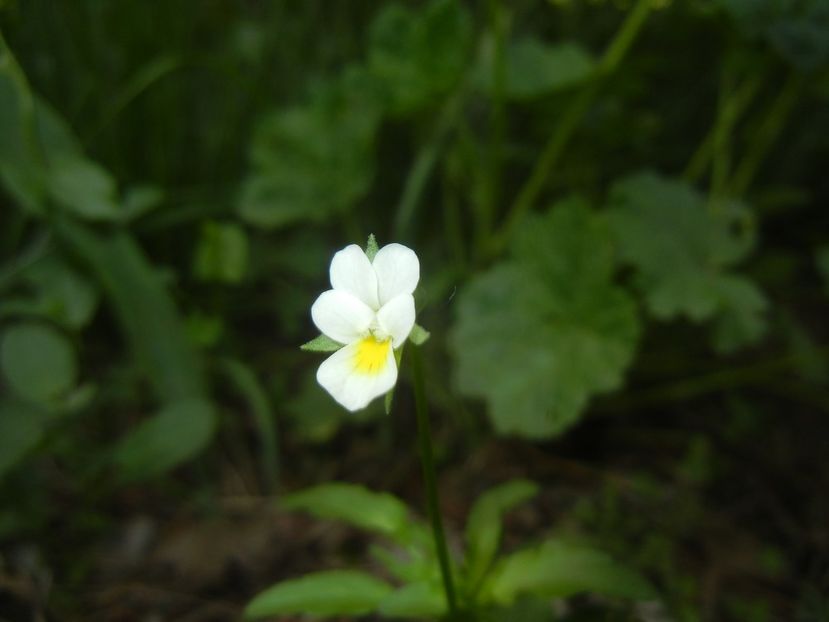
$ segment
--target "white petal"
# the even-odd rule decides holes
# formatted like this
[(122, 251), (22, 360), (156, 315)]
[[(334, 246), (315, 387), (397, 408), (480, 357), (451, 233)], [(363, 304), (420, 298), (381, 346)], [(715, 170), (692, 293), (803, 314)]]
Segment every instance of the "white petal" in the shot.
[(337, 252), (333, 257), (330, 268), (330, 279), (332, 287), (336, 290), (348, 292), (376, 311), (379, 307), (377, 277), (371, 263), (363, 250), (355, 243)]
[(419, 278), (419, 261), (413, 250), (400, 244), (393, 243), (380, 248), (373, 261), (373, 268), (377, 275), (380, 307), (400, 294), (412, 294), (417, 285)]
[(366, 334), (375, 316), (374, 311), (350, 293), (336, 290), (328, 290), (320, 295), (311, 307), (312, 320), (320, 331), (335, 341), (346, 344), (356, 341)]
[(348, 345), (334, 353), (321, 364), (317, 372), (317, 381), (337, 402), (350, 411), (355, 411), (364, 408), (375, 398), (385, 394), (395, 385), (397, 378), (397, 369), (393, 349), (389, 347), (384, 362), (380, 368), (369, 373), (359, 370), (356, 363), (361, 342), (357, 342)]
[(389, 301), (378, 311), (377, 316), (378, 325), (385, 332), (392, 337), (393, 348), (398, 348), (408, 336), (415, 322), (415, 303), (412, 294), (400, 294)]

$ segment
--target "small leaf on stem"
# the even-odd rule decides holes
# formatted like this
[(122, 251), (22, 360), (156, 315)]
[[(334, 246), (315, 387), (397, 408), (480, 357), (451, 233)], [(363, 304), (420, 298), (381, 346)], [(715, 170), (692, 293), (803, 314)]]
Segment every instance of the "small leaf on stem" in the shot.
[(323, 334), (322, 334), (314, 339), (300, 346), (301, 350), (313, 352), (333, 352), (342, 348), (343, 344), (337, 342)]

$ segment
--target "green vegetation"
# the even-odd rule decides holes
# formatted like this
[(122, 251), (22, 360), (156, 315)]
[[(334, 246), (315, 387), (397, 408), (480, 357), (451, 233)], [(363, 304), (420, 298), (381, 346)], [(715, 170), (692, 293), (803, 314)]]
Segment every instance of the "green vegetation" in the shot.
[[(823, 0), (426, 0), (419, 2), (187, 2), (4, 0), (0, 10), (0, 619), (233, 619), (310, 613), (321, 617), (562, 621), (595, 620), (826, 620), (829, 609), (826, 537), (829, 418), (829, 185), (829, 5)], [(394, 393), (353, 415), (340, 408), (315, 382), (316, 367), (341, 345), (318, 332), (308, 315), (335, 251), (370, 235), (368, 255), (389, 242), (405, 243), (421, 258), (416, 320)], [(418, 480), (413, 360), (422, 357), (449, 558), (434, 548), (426, 508), (435, 498)], [(459, 611), (446, 602), (441, 563), (451, 566)]]

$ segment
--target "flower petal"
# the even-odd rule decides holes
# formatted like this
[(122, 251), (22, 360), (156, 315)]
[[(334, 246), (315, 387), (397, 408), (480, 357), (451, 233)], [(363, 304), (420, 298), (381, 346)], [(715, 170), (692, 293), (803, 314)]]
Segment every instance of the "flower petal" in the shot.
[(413, 250), (400, 244), (393, 243), (385, 246), (379, 250), (372, 264), (377, 276), (378, 284), (379, 303), (380, 307), (400, 294), (412, 294), (419, 280), (419, 260)]
[(411, 331), (415, 321), (415, 303), (412, 294), (400, 294), (389, 301), (378, 311), (377, 316), (378, 325), (385, 332), (392, 337), (393, 348), (398, 348), (405, 340)]
[(311, 311), (312, 320), (321, 332), (335, 341), (346, 344), (356, 341), (365, 335), (374, 319), (376, 313), (363, 302), (350, 293), (336, 290), (328, 290), (320, 295), (312, 306)]
[(332, 287), (336, 290), (348, 292), (376, 311), (379, 307), (377, 277), (371, 263), (363, 250), (355, 243), (337, 252), (333, 257), (330, 268), (330, 279)]
[(348, 345), (334, 353), (321, 364), (317, 372), (317, 381), (337, 402), (352, 412), (364, 408), (374, 399), (386, 393), (395, 385), (398, 374), (393, 349), (389, 347), (380, 365), (368, 371), (361, 370), (360, 348), (362, 342), (355, 342)]

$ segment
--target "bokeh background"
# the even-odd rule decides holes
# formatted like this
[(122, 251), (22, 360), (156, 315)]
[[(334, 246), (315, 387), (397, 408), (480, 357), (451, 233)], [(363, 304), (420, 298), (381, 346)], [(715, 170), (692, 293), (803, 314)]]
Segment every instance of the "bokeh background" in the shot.
[(449, 543), (456, 547), (471, 503), (487, 487), (517, 476), (538, 481), (542, 493), (508, 518), (505, 547), (512, 550), (554, 532), (587, 540), (634, 567), (652, 582), (661, 598), (648, 606), (588, 597), (501, 616), (502, 620), (829, 620), (829, 214), (829, 5), (823, 0), (559, 0), (383, 2), (5, 0), (0, 3), (0, 614), (2, 620), (235, 620), (251, 597), (277, 580), (324, 568), (364, 565), (372, 537), (280, 508), (281, 494), (335, 479), (393, 492), (423, 514), (410, 375), (405, 357), (390, 416), (379, 401), (357, 416), (346, 413), (315, 384), (320, 357), (297, 348), (317, 335), (308, 315), (335, 251), (375, 233), (380, 243), (403, 242), (418, 251), (422, 267), (417, 320), (433, 334), (423, 349)]

